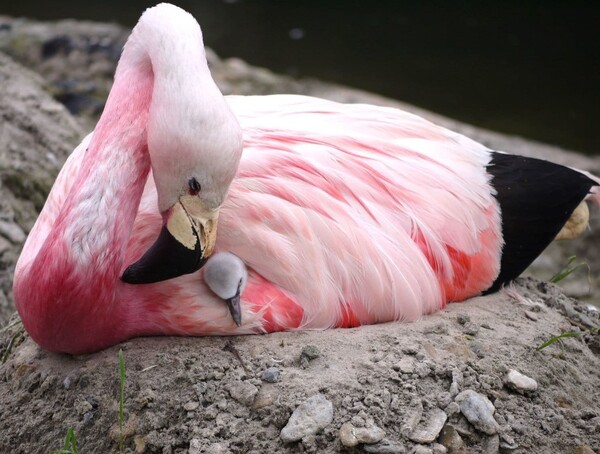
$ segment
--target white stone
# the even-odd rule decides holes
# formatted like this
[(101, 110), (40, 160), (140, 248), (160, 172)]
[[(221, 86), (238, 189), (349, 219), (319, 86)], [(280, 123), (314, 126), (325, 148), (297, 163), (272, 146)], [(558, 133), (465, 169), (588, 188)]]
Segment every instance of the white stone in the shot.
[(455, 400), (459, 405), (462, 413), (473, 426), (478, 430), (490, 435), (497, 434), (499, 427), (493, 416), (495, 408), (490, 400), (486, 397), (472, 390), (465, 390), (456, 396)]
[(283, 442), (287, 443), (291, 442), (298, 441), (307, 436), (315, 434), (330, 424), (333, 419), (333, 404), (321, 394), (316, 394), (308, 399), (295, 409), (288, 421), (286, 425), (281, 431), (280, 436)]
[(533, 379), (523, 374), (516, 370), (511, 369), (508, 373), (506, 377), (505, 382), (508, 387), (521, 393), (526, 392), (532, 392), (537, 390), (538, 386), (537, 382)]
[(381, 441), (385, 435), (385, 432), (380, 428), (374, 424), (369, 425), (366, 427), (356, 427), (351, 423), (347, 422), (342, 425), (339, 432), (340, 439), (343, 445), (347, 447), (353, 447), (359, 444), (372, 444)]

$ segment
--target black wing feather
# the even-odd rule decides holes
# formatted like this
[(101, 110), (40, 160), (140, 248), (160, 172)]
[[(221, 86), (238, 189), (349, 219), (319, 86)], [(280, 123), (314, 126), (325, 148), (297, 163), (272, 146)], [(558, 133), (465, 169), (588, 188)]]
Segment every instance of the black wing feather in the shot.
[(492, 175), (491, 183), (497, 193), (496, 198), (500, 204), (504, 245), (502, 253), (500, 274), (494, 283), (486, 293), (498, 290), (502, 285), (519, 276), (550, 243), (565, 224), (574, 210), (589, 193), (595, 182), (579, 172), (561, 165), (538, 159), (493, 152), (491, 161), (487, 168), (487, 172)]

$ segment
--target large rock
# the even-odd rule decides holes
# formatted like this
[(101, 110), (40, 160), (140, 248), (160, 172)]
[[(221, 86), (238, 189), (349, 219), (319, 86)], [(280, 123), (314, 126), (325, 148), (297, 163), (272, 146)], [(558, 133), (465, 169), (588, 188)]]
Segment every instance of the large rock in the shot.
[(46, 84), (42, 77), (16, 63), (0, 51), (0, 261), (0, 326), (14, 309), (12, 302), (12, 273), (26, 233), (31, 229), (57, 174), (65, 159), (82, 137), (82, 130), (64, 106), (53, 99), (44, 88)]

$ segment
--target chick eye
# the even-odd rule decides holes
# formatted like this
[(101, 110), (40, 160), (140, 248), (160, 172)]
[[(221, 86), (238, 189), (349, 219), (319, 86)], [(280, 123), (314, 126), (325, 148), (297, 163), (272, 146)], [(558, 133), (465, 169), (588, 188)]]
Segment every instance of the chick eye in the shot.
[(191, 177), (188, 181), (191, 196), (192, 195), (196, 195), (200, 192), (201, 188), (200, 184), (195, 177)]

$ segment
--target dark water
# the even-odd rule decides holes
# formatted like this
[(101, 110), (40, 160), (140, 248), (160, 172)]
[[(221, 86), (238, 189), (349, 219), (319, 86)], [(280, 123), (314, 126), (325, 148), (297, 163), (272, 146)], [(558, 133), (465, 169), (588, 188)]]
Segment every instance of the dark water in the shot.
[[(590, 153), (600, 153), (600, 1), (431, 1), (379, 1), (187, 0), (176, 3), (194, 14), (203, 28), (206, 42), (223, 57), (238, 56), (253, 64), (296, 76), (311, 76), (361, 88), (406, 101), (483, 127), (524, 136)], [(143, 9), (154, 3), (143, 1), (56, 1), (52, 2), (0, 0), (0, 13), (50, 19), (69, 17), (134, 24)]]

